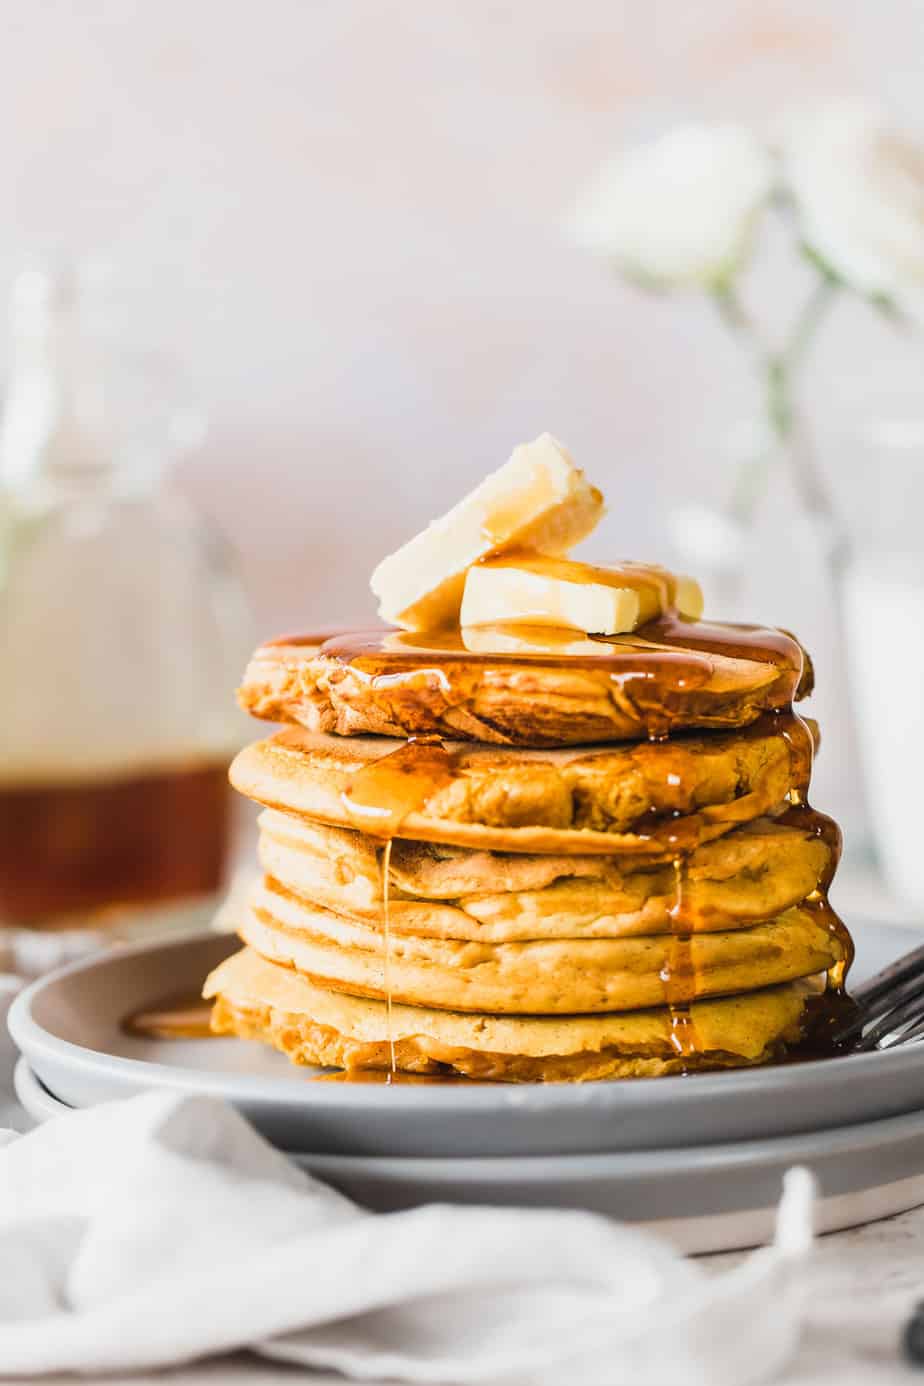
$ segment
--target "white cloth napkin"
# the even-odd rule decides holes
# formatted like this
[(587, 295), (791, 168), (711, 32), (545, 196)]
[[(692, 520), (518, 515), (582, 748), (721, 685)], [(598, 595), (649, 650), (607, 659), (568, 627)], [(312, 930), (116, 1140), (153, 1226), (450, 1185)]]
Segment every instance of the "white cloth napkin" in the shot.
[(771, 1377), (793, 1353), (799, 1326), (799, 1277), (793, 1270), (811, 1244), (812, 1179), (805, 1170), (790, 1171), (778, 1218), (777, 1242), (725, 1274), (712, 1275), (648, 1235), (584, 1212), (430, 1206), (381, 1216), (364, 1211), (293, 1166), (229, 1107), (211, 1098), (150, 1094), (60, 1117), (23, 1136), (0, 1132), (0, 1376), (62, 1371), (94, 1372), (153, 1368), (242, 1347), (297, 1364), (338, 1369), (359, 1380), (384, 1377), (419, 1383), (545, 1383), (564, 1386), (741, 1386)]

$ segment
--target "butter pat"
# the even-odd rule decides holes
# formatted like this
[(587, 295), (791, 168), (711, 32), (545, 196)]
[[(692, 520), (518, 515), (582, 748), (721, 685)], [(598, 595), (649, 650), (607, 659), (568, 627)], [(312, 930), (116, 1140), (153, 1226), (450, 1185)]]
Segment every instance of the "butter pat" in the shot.
[(639, 596), (635, 590), (591, 581), (570, 581), (544, 575), (526, 568), (475, 566), (467, 574), (461, 610), (462, 628), (509, 623), (552, 626), (595, 634), (612, 635), (633, 631), (639, 623)]
[(528, 552), (514, 552), (484, 561), (471, 569), (466, 580), (461, 611), (462, 628), (504, 624), (553, 626), (598, 635), (616, 635), (631, 632), (674, 607), (681, 615), (696, 618), (702, 614), (702, 593), (694, 579), (678, 578), (658, 566), (629, 563), (604, 567)]
[(700, 584), (694, 578), (683, 575), (678, 575), (673, 578), (674, 585), (674, 604), (678, 612), (683, 616), (697, 621), (702, 617), (704, 606), (704, 598)]
[(370, 585), (379, 602), (379, 613), (384, 620), (415, 631), (438, 630), (458, 623), (467, 570), (479, 561), (512, 548), (532, 548), (553, 556), (566, 553), (591, 532), (604, 512), (602, 495), (585, 478), (562, 446), (548, 433), (515, 449), (510, 460), (447, 513), (377, 566)]

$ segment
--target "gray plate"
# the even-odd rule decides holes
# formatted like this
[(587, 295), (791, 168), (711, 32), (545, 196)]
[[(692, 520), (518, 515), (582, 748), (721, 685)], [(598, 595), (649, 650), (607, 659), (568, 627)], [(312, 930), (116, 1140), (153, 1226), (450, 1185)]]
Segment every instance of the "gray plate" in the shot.
[[(706, 1145), (810, 1132), (908, 1113), (924, 1107), (924, 1044), (827, 1061), (690, 1077), (567, 1085), (364, 1086), (311, 1083), (309, 1074), (261, 1044), (233, 1039), (154, 1041), (126, 1036), (119, 1023), (124, 1016), (175, 992), (193, 991), (208, 970), (237, 945), (233, 938), (208, 934), (123, 949), (82, 960), (37, 982), (16, 999), (10, 1013), (10, 1030), (35, 1073), (56, 1096), (78, 1108), (154, 1088), (210, 1093), (231, 1100), (272, 1141), (283, 1149), (356, 1155), (425, 1156), (563, 1155)], [(867, 924), (856, 928), (858, 979), (886, 964), (918, 941), (907, 929)]]
[[(434, 1201), (503, 1205), (580, 1207), (651, 1227), (689, 1252), (707, 1252), (757, 1244), (770, 1239), (784, 1172), (796, 1163), (811, 1167), (819, 1183), (816, 1230), (830, 1231), (899, 1212), (924, 1202), (924, 1112), (824, 1132), (703, 1147), (588, 1155), (453, 1158), (365, 1157), (290, 1152), (291, 1159), (354, 1200), (382, 1212)], [(16, 1092), (29, 1114), (39, 1123), (72, 1110), (49, 1093), (21, 1058), (16, 1071)]]

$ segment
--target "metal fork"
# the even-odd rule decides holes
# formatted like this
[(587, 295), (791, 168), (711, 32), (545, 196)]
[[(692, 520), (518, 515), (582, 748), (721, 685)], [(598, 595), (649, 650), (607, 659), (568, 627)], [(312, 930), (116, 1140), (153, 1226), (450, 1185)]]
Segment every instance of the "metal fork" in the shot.
[(924, 945), (909, 952), (865, 982), (850, 991), (856, 1009), (850, 1020), (834, 1029), (831, 1036), (835, 1043), (851, 1052), (865, 1052), (888, 1049), (907, 1042), (924, 1039)]

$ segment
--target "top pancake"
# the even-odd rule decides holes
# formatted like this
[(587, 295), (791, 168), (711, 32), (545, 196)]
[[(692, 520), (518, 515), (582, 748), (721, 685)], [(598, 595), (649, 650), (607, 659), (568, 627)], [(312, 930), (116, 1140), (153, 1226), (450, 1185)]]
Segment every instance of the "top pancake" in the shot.
[(628, 635), (590, 639), (572, 632), (500, 627), (422, 635), (392, 629), (288, 638), (260, 646), (248, 666), (238, 695), (242, 706), (258, 718), (299, 724), (310, 730), (347, 735), (372, 733), (395, 737), (431, 734), (495, 744), (545, 746), (641, 739), (685, 728), (734, 728), (749, 725), (764, 711), (781, 708), (812, 692), (811, 664), (798, 642), (783, 632), (754, 627), (690, 621), (670, 613)]

